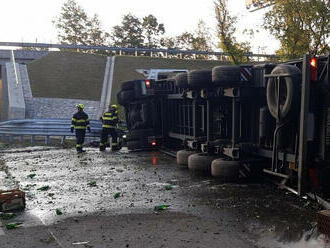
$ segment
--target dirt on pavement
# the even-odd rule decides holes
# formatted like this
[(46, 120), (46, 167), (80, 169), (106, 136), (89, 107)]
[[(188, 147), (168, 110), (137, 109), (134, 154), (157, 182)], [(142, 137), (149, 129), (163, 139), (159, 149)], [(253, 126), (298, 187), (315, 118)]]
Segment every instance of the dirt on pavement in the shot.
[[(134, 153), (128, 152), (125, 148), (118, 152), (109, 152), (101, 153), (96, 149), (88, 148), (86, 153), (79, 155), (72, 149), (63, 149), (48, 147), (29, 147), (25, 148), (10, 148), (1, 151), (0, 178), (0, 189), (19, 187), (25, 191), (27, 196), (27, 205), (25, 210), (12, 220), (0, 220), (0, 247), (146, 247), (245, 247), (284, 247), (330, 247), (326, 237), (317, 233), (315, 214), (320, 208), (313, 203), (262, 181), (245, 183), (226, 184), (213, 178), (193, 175), (185, 168), (179, 167), (174, 158), (156, 151)], [(14, 221), (23, 223), (18, 229), (6, 230), (3, 224)], [(154, 210), (157, 205), (167, 205), (167, 209), (160, 211)], [(42, 190), (44, 186), (49, 186), (48, 190)]]

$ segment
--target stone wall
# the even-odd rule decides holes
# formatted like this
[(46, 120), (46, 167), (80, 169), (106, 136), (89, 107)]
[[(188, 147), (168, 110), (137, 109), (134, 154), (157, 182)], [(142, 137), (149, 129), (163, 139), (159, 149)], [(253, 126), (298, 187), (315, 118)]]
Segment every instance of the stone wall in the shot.
[(35, 97), (34, 99), (33, 97), (34, 115), (30, 118), (36, 118), (40, 119), (47, 118), (67, 118), (71, 119), (72, 115), (77, 111), (75, 106), (79, 103), (84, 104), (85, 108), (85, 112), (88, 114), (90, 119), (97, 119), (97, 114), (100, 102), (98, 101), (79, 100), (75, 99), (48, 98), (41, 98)]

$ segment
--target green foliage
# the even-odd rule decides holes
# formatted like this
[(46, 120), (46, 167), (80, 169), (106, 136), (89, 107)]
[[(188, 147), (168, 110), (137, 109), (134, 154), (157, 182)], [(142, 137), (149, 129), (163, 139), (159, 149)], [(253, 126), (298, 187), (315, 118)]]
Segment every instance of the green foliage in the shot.
[(164, 24), (158, 22), (157, 18), (155, 16), (151, 15), (146, 16), (141, 20), (137, 17), (131, 14), (126, 14), (128, 15), (123, 16), (121, 24), (113, 27), (113, 31), (111, 37), (114, 46), (127, 47), (135, 47), (140, 48), (144, 47), (151, 48), (160, 48), (160, 35), (165, 34), (165, 29)]
[(164, 24), (160, 23), (158, 23), (158, 21), (156, 17), (152, 15), (147, 15), (149, 16), (144, 17), (142, 23), (143, 33), (145, 40), (145, 46), (149, 48), (156, 48), (160, 47), (160, 39), (159, 37), (165, 33), (165, 29)]
[(57, 215), (62, 215), (63, 213), (60, 209), (56, 209), (55, 211)]
[(212, 50), (213, 45), (211, 41), (212, 40), (212, 36), (209, 27), (207, 27), (205, 22), (203, 20), (199, 20), (199, 22), (195, 31), (195, 40), (193, 44), (193, 49), (196, 50), (204, 51), (208, 51)]
[(236, 64), (247, 62), (247, 58), (244, 54), (249, 53), (251, 48), (249, 42), (238, 42), (235, 36), (236, 30), (237, 17), (230, 16), (227, 6), (227, 0), (217, 0), (215, 3), (215, 11), (217, 22), (217, 33), (219, 41), (218, 46), (224, 52), (228, 53), (231, 61)]
[(120, 192), (116, 192), (113, 196), (114, 199), (116, 199), (120, 197), (121, 195), (121, 193)]
[(16, 229), (17, 228), (22, 224), (24, 223), (19, 222), (15, 222), (13, 223), (9, 223), (5, 224), (5, 226), (8, 230), (12, 229)]
[(46, 191), (50, 189), (50, 186), (46, 185), (47, 186), (43, 186), (37, 189), (38, 190), (42, 191)]
[(114, 26), (113, 29), (111, 36), (113, 43), (113, 45), (121, 47), (135, 47), (139, 48), (143, 47), (143, 44), (144, 38), (142, 33), (143, 29), (142, 24), (139, 18), (136, 17), (131, 14), (128, 14), (123, 17), (121, 25)]
[(268, 11), (265, 15), (264, 27), (280, 41), (281, 47), (276, 53), (290, 59), (300, 57), (305, 53), (308, 53), (312, 55), (319, 54), (323, 54), (329, 51), (330, 17), (330, 0), (315, 0), (311, 1), (303, 0), (276, 1), (271, 10)]
[(87, 183), (90, 187), (96, 187), (97, 186), (96, 181), (91, 181)]
[(109, 34), (102, 31), (101, 24), (97, 15), (94, 15), (91, 19), (87, 14), (83, 8), (78, 5), (74, 0), (67, 0), (64, 4), (61, 9), (61, 13), (53, 22), (58, 31), (58, 35), (59, 41), (63, 44), (85, 45), (98, 46), (107, 45), (107, 41)]
[(8, 220), (13, 218), (16, 217), (16, 214), (12, 213), (6, 213), (0, 212), (0, 219), (4, 220)]
[[(206, 25), (202, 20), (200, 20), (196, 29), (194, 32), (185, 32), (175, 37), (167, 37), (163, 38), (161, 42), (162, 46), (168, 49), (192, 50), (199, 51), (211, 51), (213, 45), (211, 41), (212, 39), (209, 29)], [(198, 55), (194, 58), (201, 59), (207, 59), (209, 55)], [(190, 57), (192, 56), (190, 55), (184, 55), (185, 58)]]

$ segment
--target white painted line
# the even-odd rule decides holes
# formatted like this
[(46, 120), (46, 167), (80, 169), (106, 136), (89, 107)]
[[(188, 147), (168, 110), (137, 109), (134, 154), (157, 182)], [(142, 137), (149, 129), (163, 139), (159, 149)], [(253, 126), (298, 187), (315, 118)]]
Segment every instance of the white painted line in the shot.
[(5, 234), (1, 226), (2, 226), (2, 223), (0, 221), (0, 236), (6, 235)]
[(58, 239), (54, 234), (53, 232), (48, 229), (48, 231), (55, 240), (58, 245), (62, 248), (66, 247), (58, 240)]

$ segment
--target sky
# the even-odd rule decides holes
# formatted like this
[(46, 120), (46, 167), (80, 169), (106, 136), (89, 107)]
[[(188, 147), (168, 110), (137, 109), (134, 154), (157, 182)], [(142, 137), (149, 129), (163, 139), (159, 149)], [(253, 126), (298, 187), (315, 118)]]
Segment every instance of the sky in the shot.
[[(160, 23), (164, 23), (166, 31), (166, 35), (171, 36), (178, 35), (186, 31), (192, 32), (196, 29), (198, 21), (202, 19), (209, 27), (212, 33), (216, 37), (216, 21), (214, 11), (214, 0), (168, 0), (164, 1), (154, 0), (122, 0), (118, 1), (110, 0), (75, 0), (90, 16), (98, 14), (104, 30), (110, 32), (112, 27), (120, 24), (123, 15), (130, 13), (140, 18), (150, 14), (154, 15)], [(57, 32), (52, 22), (60, 13), (64, 0), (2, 0), (0, 18), (1, 26), (0, 41), (9, 42), (30, 42), (53, 43), (58, 43), (57, 36)], [(246, 10), (245, 5), (245, 0), (229, 0), (229, 7), (233, 14), (238, 16), (239, 19), (238, 28), (239, 26), (238, 39), (242, 41), (251, 39), (253, 46), (253, 52), (258, 53), (263, 50), (268, 54), (273, 53), (279, 47), (279, 43), (267, 32), (262, 30), (261, 26), (263, 21), (263, 10), (251, 13)], [(240, 32), (246, 28), (248, 29), (253, 28), (261, 30), (255, 36), (253, 40), (249, 37), (245, 37)]]

